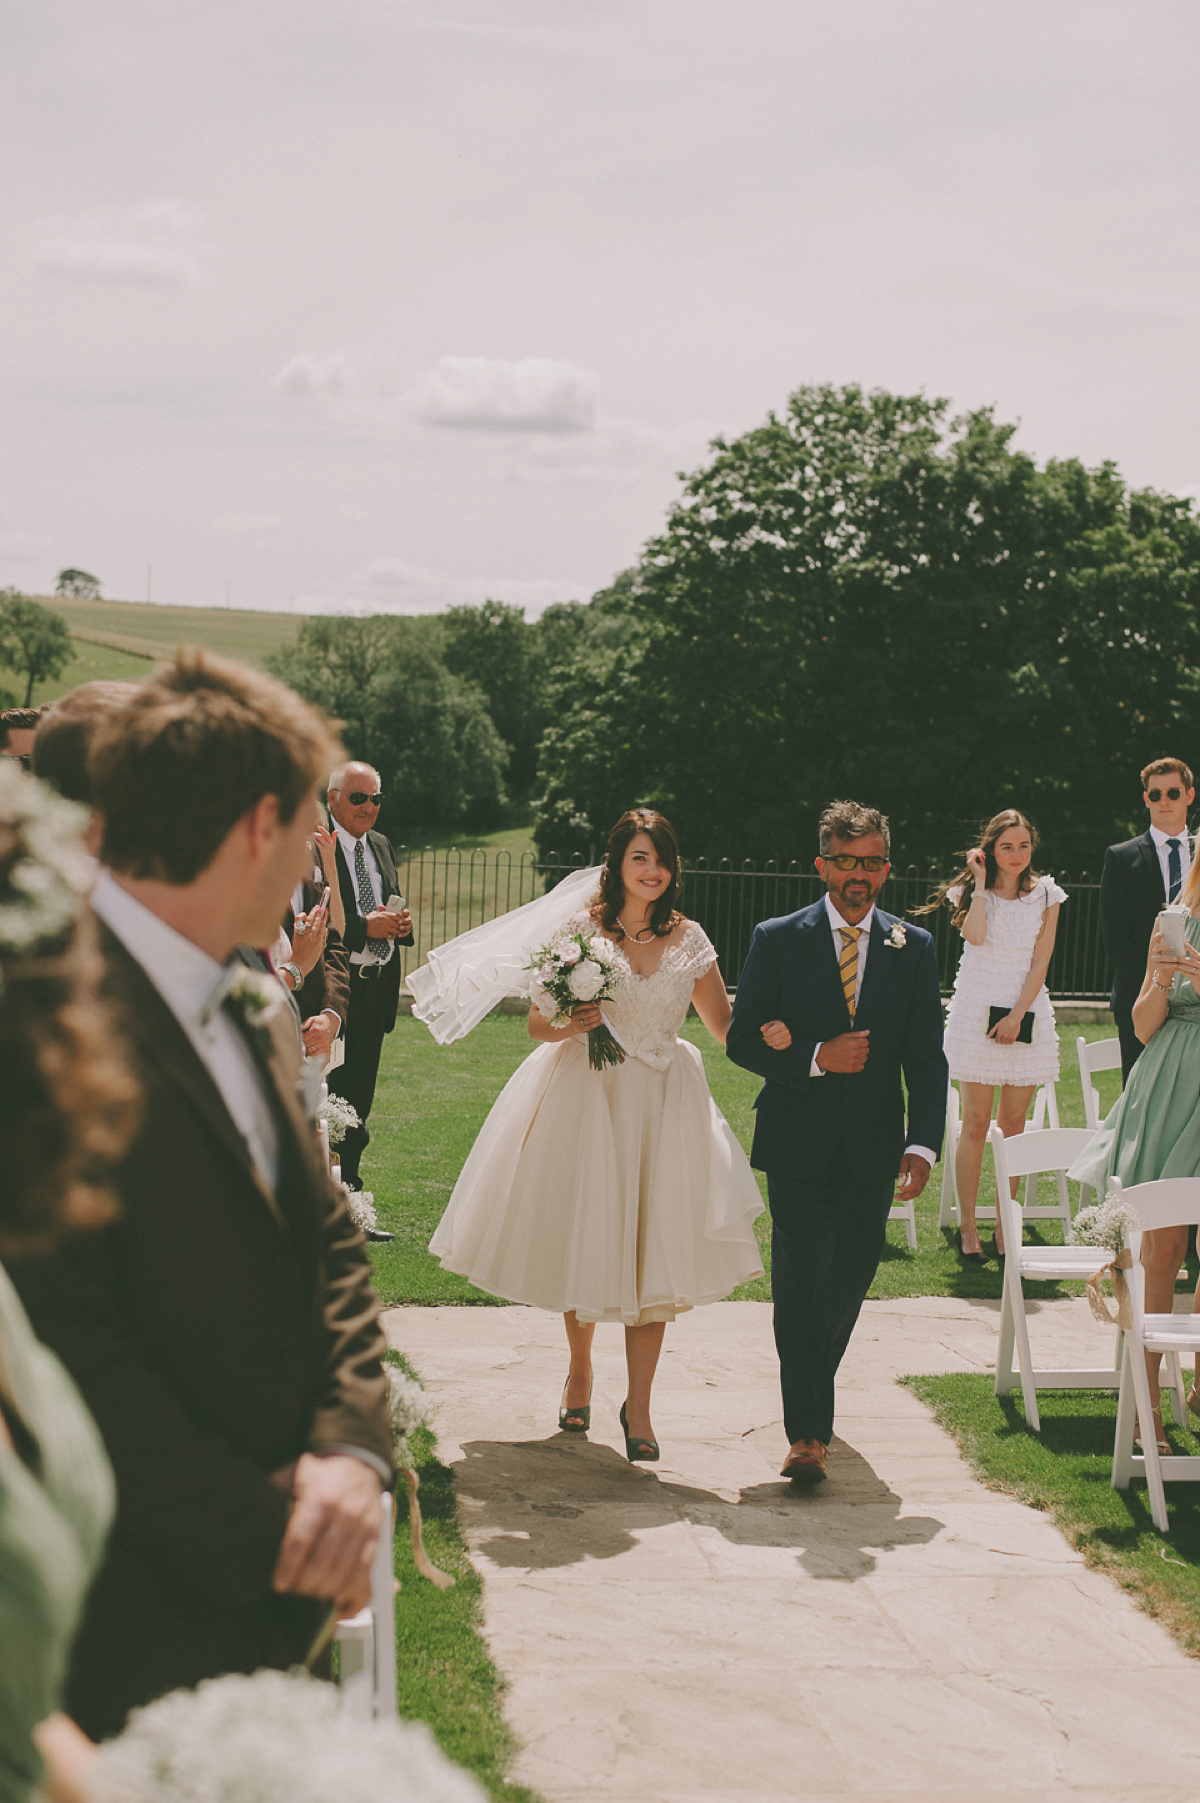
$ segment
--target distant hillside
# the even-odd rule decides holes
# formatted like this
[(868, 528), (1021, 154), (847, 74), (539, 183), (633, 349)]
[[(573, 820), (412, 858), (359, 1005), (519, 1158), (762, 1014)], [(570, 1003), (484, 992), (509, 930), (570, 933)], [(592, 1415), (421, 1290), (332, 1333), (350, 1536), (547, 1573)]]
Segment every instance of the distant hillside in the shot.
[(270, 652), (295, 640), (303, 616), (216, 608), (197, 609), (128, 602), (72, 600), (53, 596), (35, 597), (64, 617), (74, 638), (140, 658), (157, 658), (171, 653), (179, 644), (194, 644), (260, 666)]

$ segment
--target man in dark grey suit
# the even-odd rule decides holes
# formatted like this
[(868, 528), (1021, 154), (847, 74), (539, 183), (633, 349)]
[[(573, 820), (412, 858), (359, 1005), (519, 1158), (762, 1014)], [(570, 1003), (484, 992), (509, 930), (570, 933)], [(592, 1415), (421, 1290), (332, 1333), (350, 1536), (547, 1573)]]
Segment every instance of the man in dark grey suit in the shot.
[(1101, 940), (1114, 969), (1111, 1003), (1121, 1043), (1123, 1078), (1125, 1082), (1143, 1048), (1132, 1026), (1132, 1008), (1145, 977), (1149, 944), (1158, 912), (1181, 897), (1191, 868), (1191, 846), (1186, 819), (1195, 795), (1192, 772), (1180, 759), (1159, 758), (1141, 772), (1143, 798), (1150, 815), (1150, 828), (1137, 838), (1107, 847), (1100, 888)]
[(361, 1125), (348, 1131), (340, 1147), (342, 1180), (352, 1189), (360, 1188), (360, 1162), (369, 1140), (367, 1121), (373, 1104), (384, 1036), (392, 1031), (397, 1015), (401, 975), (396, 946), (413, 944), (411, 915), (405, 910), (391, 911), (385, 904), (399, 889), (395, 855), (388, 838), (374, 829), (383, 797), (379, 773), (363, 762), (351, 762), (331, 772), (327, 796), (336, 842), (337, 866), (346, 919), (345, 943), (350, 955), (350, 999), (345, 1031), (345, 1060), (329, 1077), (329, 1090), (352, 1103)]

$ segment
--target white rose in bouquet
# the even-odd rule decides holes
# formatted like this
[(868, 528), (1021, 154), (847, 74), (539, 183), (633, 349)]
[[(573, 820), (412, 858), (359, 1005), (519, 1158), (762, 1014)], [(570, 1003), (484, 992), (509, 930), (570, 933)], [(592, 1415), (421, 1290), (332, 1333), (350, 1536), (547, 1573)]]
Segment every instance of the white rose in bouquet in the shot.
[(564, 966), (571, 966), (580, 960), (583, 954), (580, 945), (573, 941), (566, 941), (558, 954), (560, 963)]
[(532, 1004), (546, 1021), (553, 1022), (558, 1012), (558, 1005), (554, 997), (537, 975), (530, 982), (530, 999)]
[(589, 957), (577, 964), (571, 973), (569, 981), (572, 994), (581, 1002), (587, 1002), (596, 998), (604, 987), (605, 974), (600, 965)]

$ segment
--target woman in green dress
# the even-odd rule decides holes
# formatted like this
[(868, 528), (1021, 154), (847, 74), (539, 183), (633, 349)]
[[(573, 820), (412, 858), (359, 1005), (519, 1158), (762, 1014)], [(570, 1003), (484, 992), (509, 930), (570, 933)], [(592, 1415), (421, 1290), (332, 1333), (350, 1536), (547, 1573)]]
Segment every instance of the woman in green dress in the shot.
[[(61, 801), (11, 760), (0, 760), (0, 1171), (0, 1256), (6, 1263), (38, 1252), (63, 1232), (91, 1226), (111, 1211), (97, 1176), (125, 1145), (135, 1105), (134, 1084), (119, 1059), (113, 1025), (97, 1000), (89, 921), (80, 918), (90, 875), (77, 843), (85, 812)], [(59, 1709), (71, 1641), (102, 1552), (114, 1502), (112, 1474), (98, 1433), (64, 1367), (34, 1336), (6, 1273), (0, 1268), (0, 1803), (25, 1803), (39, 1789), (55, 1800), (76, 1798), (92, 1746)]]
[[(1131, 1014), (1135, 1031), (1146, 1048), (1134, 1066), (1123, 1093), (1069, 1174), (1093, 1187), (1101, 1200), (1113, 1176), (1125, 1187), (1157, 1179), (1200, 1176), (1200, 859), (1194, 861), (1180, 904), (1185, 912), (1183, 957), (1175, 956), (1157, 928), (1151, 940), (1146, 975)], [(1168, 1313), (1173, 1305), (1176, 1278), (1186, 1256), (1187, 1226), (1145, 1232), (1143, 1242), (1147, 1312)], [(1147, 1355), (1159, 1451), (1169, 1453), (1159, 1406), (1159, 1355)], [(1195, 1384), (1187, 1400), (1192, 1411), (1200, 1414), (1200, 1360)]]

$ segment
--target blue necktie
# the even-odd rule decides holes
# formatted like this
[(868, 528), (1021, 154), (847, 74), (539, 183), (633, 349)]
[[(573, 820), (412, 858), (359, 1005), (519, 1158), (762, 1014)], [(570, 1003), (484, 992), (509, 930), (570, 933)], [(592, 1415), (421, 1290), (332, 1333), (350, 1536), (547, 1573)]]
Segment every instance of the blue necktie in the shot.
[(1167, 842), (1169, 854), (1169, 869), (1168, 902), (1172, 903), (1176, 901), (1180, 893), (1182, 882), (1180, 839), (1171, 837)]

